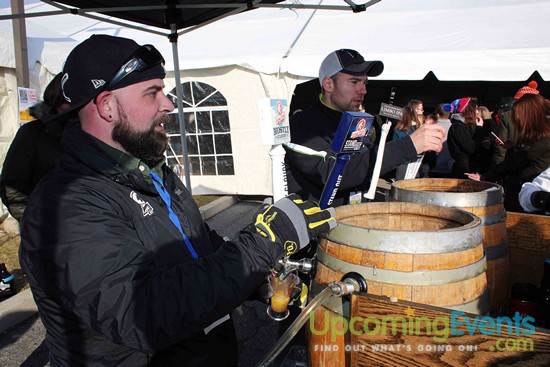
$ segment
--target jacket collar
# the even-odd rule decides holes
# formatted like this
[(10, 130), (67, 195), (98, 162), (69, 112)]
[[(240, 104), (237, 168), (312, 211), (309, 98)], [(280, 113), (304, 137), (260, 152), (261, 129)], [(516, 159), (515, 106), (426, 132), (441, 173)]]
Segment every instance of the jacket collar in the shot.
[[(81, 129), (79, 123), (75, 122), (68, 122), (63, 132), (61, 143), (61, 148), (64, 153), (81, 162), (93, 170), (121, 184), (143, 191), (157, 193), (150, 180), (146, 180), (139, 164), (133, 165), (123, 164), (106, 151), (101, 142)], [(147, 176), (149, 171), (147, 166)]]

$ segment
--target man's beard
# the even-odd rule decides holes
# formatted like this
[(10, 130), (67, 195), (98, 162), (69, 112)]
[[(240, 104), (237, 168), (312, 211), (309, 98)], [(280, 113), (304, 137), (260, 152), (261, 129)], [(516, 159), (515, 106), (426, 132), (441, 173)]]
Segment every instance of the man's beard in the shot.
[(119, 106), (121, 119), (114, 127), (112, 131), (112, 139), (117, 142), (130, 154), (144, 162), (150, 167), (153, 167), (165, 159), (164, 154), (168, 146), (168, 138), (165, 132), (159, 132), (155, 130), (155, 127), (162, 123), (165, 124), (169, 122), (170, 118), (166, 116), (156, 120), (152, 123), (150, 130), (141, 132), (133, 130), (129, 121), (121, 106)]

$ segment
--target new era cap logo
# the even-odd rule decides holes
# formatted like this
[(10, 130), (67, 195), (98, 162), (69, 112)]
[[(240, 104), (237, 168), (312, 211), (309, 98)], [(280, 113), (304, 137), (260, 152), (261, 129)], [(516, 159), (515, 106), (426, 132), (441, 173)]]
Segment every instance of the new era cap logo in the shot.
[(105, 85), (105, 81), (104, 80), (92, 79), (91, 81), (95, 89), (97, 89), (104, 85)]
[(64, 97), (67, 102), (70, 103), (72, 102), (70, 98), (65, 94), (65, 85), (69, 78), (69, 74), (67, 73), (65, 73), (62, 77), (61, 82), (61, 86), (63, 94)]

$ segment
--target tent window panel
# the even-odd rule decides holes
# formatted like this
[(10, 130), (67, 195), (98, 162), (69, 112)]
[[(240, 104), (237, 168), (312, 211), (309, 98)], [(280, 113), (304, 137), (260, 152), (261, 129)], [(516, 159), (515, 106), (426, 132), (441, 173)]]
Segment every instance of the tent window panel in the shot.
[(199, 82), (193, 82), (192, 84), (193, 92), (194, 104), (198, 106), (203, 104), (205, 100), (209, 98), (212, 94), (216, 93), (216, 89), (208, 84)]
[(195, 135), (188, 135), (186, 140), (187, 142), (187, 146), (188, 154), (199, 154), (199, 144), (197, 141), (197, 136)]
[(169, 114), (170, 121), (166, 123), (165, 123), (164, 127), (167, 134), (179, 134), (180, 132), (178, 114)]
[[(176, 112), (178, 108), (177, 103), (177, 92), (175, 88), (171, 91), (172, 92), (167, 93), (167, 97), (169, 98), (172, 103), (174, 107), (174, 108)], [(191, 106), (191, 105), (190, 101), (185, 101), (187, 100), (182, 99), (182, 103), (184, 108)]]
[[(213, 86), (197, 81), (182, 83), (182, 97), (188, 159), (191, 175), (234, 175), (234, 160), (232, 154), (231, 129), (226, 98)], [(170, 145), (166, 152), (166, 156), (171, 165), (179, 164), (183, 166), (183, 150), (181, 144), (181, 132), (179, 128), (178, 111), (176, 110), (170, 117), (170, 123), (167, 123), (166, 129), (170, 140)], [(177, 106), (176, 87), (168, 95), (176, 108)]]
[(201, 174), (201, 167), (200, 158), (196, 156), (194, 157), (189, 157), (189, 169), (192, 175), (195, 175), (200, 176)]
[(184, 121), (186, 132), (192, 134), (197, 132), (196, 122), (195, 113), (193, 112), (185, 112), (184, 115)]
[(197, 112), (197, 129), (198, 133), (208, 133), (212, 132), (212, 125), (209, 111), (200, 111), (202, 112)]
[(216, 166), (215, 157), (209, 156), (207, 157), (201, 157), (201, 161), (202, 175), (216, 175)]
[(212, 114), (212, 121), (214, 132), (230, 132), (229, 119), (228, 111), (213, 111)]
[(219, 91), (216, 91), (216, 92), (204, 100), (200, 105), (201, 107), (212, 106), (225, 106), (227, 105), (227, 101)]
[(234, 175), (234, 170), (233, 157), (231, 156), (217, 156), (217, 167), (218, 175)]
[(169, 146), (166, 152), (166, 156), (169, 157), (178, 156), (182, 155), (181, 135), (173, 135), (169, 137)]
[(172, 156), (167, 158), (167, 162), (166, 162), (168, 166), (173, 167), (178, 166), (179, 164), (178, 160), (174, 157)]
[[(190, 83), (183, 83), (182, 86), (182, 102), (191, 106), (195, 103), (193, 103), (193, 98), (191, 90), (191, 86)], [(173, 94), (178, 95), (174, 87)], [(177, 109), (177, 102), (175, 106)]]
[(211, 135), (199, 135), (198, 137), (198, 141), (200, 152), (201, 155), (208, 154), (215, 154), (213, 136)]
[(232, 154), (231, 138), (229, 134), (216, 134), (214, 136), (216, 153), (219, 154)]

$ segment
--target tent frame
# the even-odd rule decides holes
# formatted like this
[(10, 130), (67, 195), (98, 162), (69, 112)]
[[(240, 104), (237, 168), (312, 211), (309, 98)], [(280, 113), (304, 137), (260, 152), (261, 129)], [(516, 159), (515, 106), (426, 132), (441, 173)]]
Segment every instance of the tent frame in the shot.
[[(369, 7), (382, 0), (371, 0), (363, 4), (356, 4), (350, 0), (344, 0), (349, 6), (322, 5), (322, 0), (316, 5), (269, 3), (261, 3), (262, 0), (253, 0), (243, 3), (175, 4), (117, 7), (77, 8), (63, 5), (51, 0), (43, 0), (41, 1), (60, 10), (32, 13), (20, 13), (0, 16), (0, 20), (25, 18), (66, 14), (71, 14), (88, 17), (92, 19), (109, 23), (167, 37), (172, 44), (172, 50), (174, 65), (174, 75), (176, 86), (177, 105), (182, 147), (186, 189), (192, 194), (187, 145), (182, 99), (183, 91), (182, 91), (178, 49), (177, 45), (179, 36), (197, 29), (232, 15), (257, 8), (317, 9), (340, 10), (359, 12), (365, 11)], [(212, 17), (207, 20), (178, 31), (175, 23), (170, 23), (170, 32), (168, 33), (123, 21), (119, 21), (107, 16), (103, 13), (135, 11), (187, 9), (201, 9), (229, 9), (221, 15)], [(91, 13), (102, 13), (105, 17), (96, 15)], [(20, 36), (26, 38), (25, 34)]]

